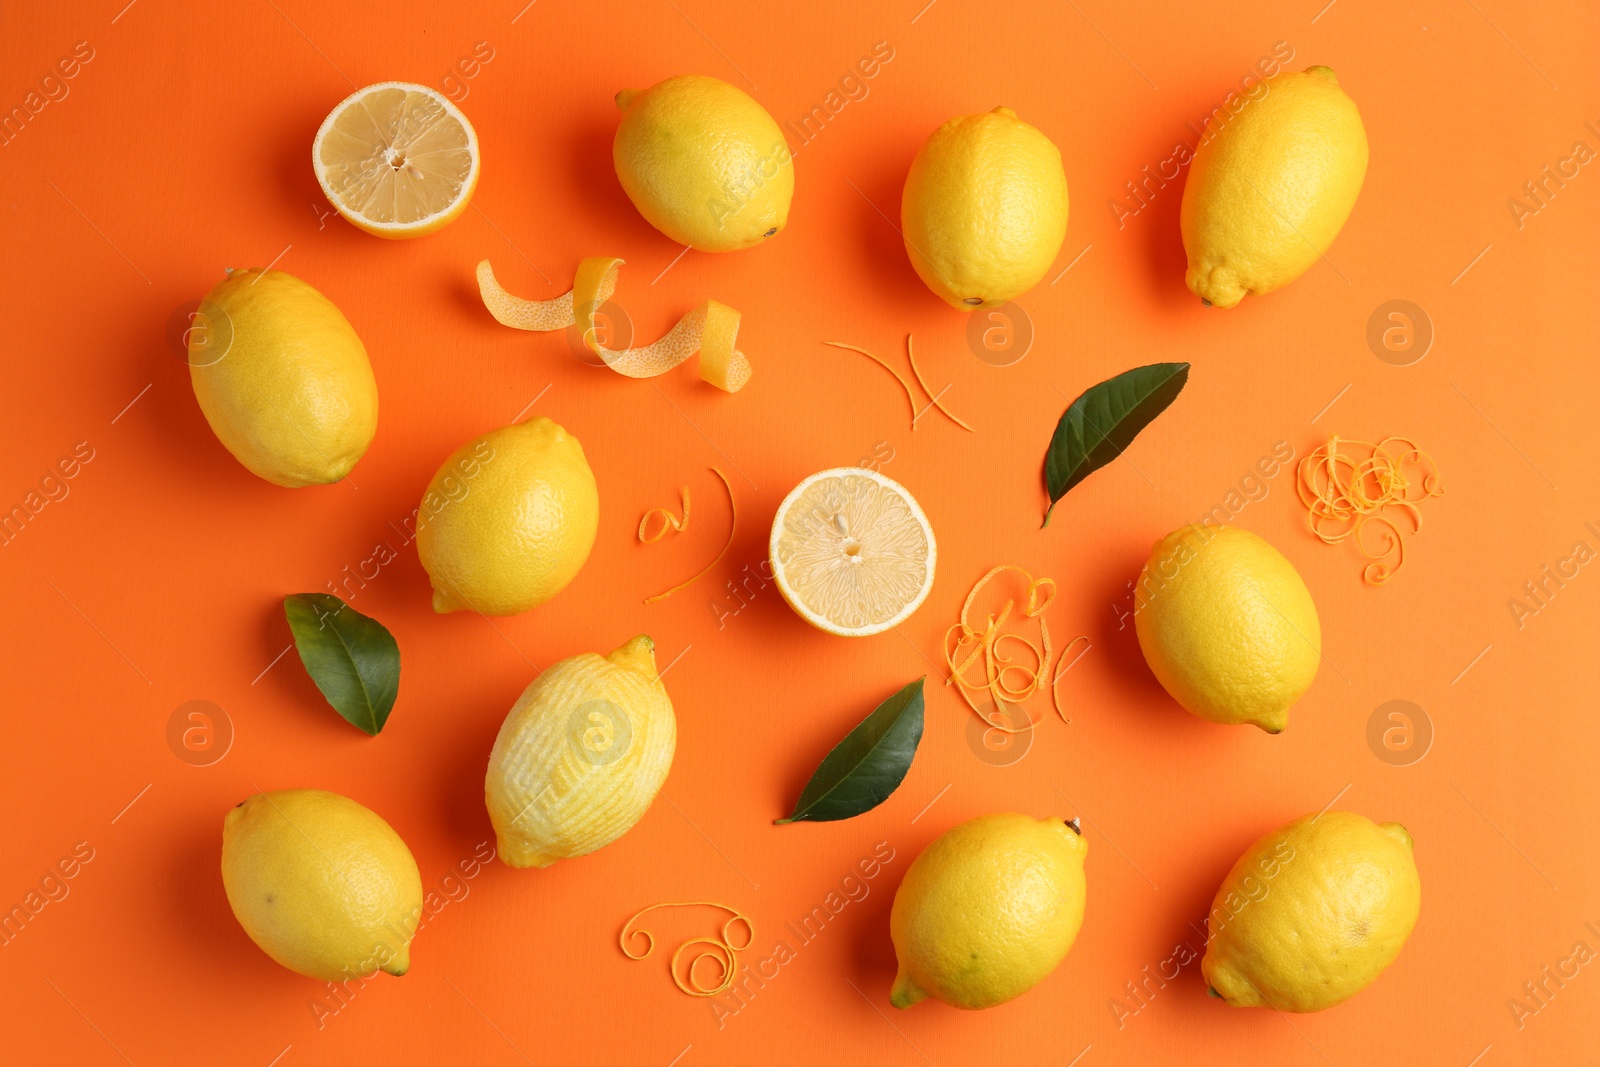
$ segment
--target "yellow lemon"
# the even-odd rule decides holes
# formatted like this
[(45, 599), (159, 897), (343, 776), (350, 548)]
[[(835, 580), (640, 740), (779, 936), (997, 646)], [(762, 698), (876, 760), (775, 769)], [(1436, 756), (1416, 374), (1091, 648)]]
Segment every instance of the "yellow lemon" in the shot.
[(621, 115), (613, 146), (614, 167), (624, 190), (646, 221), (673, 240), (702, 251), (720, 252), (747, 248), (773, 236), (786, 225), (794, 185), (793, 160), (779, 127), (763, 107), (739, 88), (715, 78), (695, 74), (669, 78), (645, 90), (623, 90), (615, 96)]
[(486, 778), (486, 802), (501, 856), (511, 867), (546, 867), (558, 860), (584, 855), (607, 845), (631, 828), (645, 814), (669, 772), (675, 748), (676, 724), (672, 703), (657, 673), (651, 638), (640, 634), (606, 656), (586, 652), (561, 661), (543, 672), (523, 693), (505, 719), (493, 748)]
[(901, 210), (903, 239), (914, 269), (931, 290), (961, 311), (1000, 305), (1028, 290), (1042, 279), (1057, 255), (1065, 235), (1068, 216), (1068, 188), (1059, 150), (1043, 133), (1019, 119), (1011, 109), (1000, 106), (989, 113), (952, 118), (928, 137), (915, 156), (904, 186)]
[(1289, 710), (1311, 685), (1319, 666), (1321, 643), (1319, 620), (1309, 592), (1294, 566), (1264, 539), (1236, 527), (1191, 524), (1157, 542), (1139, 578), (1135, 599), (1136, 633), (1145, 658), (1158, 680), (1179, 704), (1201, 718), (1224, 724), (1251, 723), (1274, 735), (1285, 727)]
[(874, 471), (862, 468), (835, 468), (808, 477), (786, 496), (775, 516), (769, 542), (769, 558), (774, 580), (782, 596), (801, 617), (823, 631), (843, 636), (865, 636), (893, 628), (909, 617), (926, 598), (933, 584), (938, 551), (931, 526), (917, 502), (903, 486)]
[(219, 440), (248, 470), (277, 485), (293, 487), (334, 482), (344, 477), (368, 449), (377, 427), (378, 392), (364, 345), (338, 308), (313, 287), (286, 272), (254, 270), (233, 271), (202, 300), (187, 338), (192, 387), (205, 417)]
[(409, 946), (422, 916), (423, 893), (417, 864), (404, 842), (382, 818), (351, 799), (323, 790), (295, 789), (256, 794), (233, 808), (224, 821), (221, 869), (226, 894), (236, 918), (253, 941), (278, 963), (302, 975), (330, 981), (365, 976), (379, 970), (402, 976), (409, 968)]
[(1304, 816), (1262, 837), (1243, 854), (1220, 886), (1208, 918), (1209, 938), (1201, 969), (1214, 994), (1235, 1006), (1268, 1006), (1291, 1012), (1314, 1012), (1339, 1004), (1370, 984), (1398, 955), (1418, 919), (1421, 887), (1409, 833), (1398, 823), (1377, 824), (1358, 814), (1332, 811)]
[(481, 165), (475, 129), (453, 102), (435, 89), (413, 83), (385, 82), (362, 88), (337, 105), (320, 126), (313, 143), (313, 170), (329, 201), (342, 217), (369, 234), (390, 239), (414, 238), (435, 232), (464, 212), (477, 186)]
[(1051, 974), (1072, 945), (1082, 925), (1086, 890), (1083, 864), (1088, 848), (1075, 823), (1056, 818), (1037, 819), (1013, 812), (982, 816), (954, 827), (930, 843), (909, 867), (891, 906), (890, 929), (899, 965), (890, 1000), (898, 1009), (908, 1007), (930, 996), (962, 1009), (993, 1007), (1022, 994)]
[(1269, 292), (1296, 280), (1323, 256), (1348, 218), (1362, 186), (1368, 162), (1368, 145), (1360, 114), (1330, 68), (1315, 65), (1300, 73), (1283, 72), (1261, 83), (1264, 93), (1203, 138), (1190, 166), (1181, 202), (1180, 225), (1187, 258), (1186, 285), (1210, 306), (1232, 308), (1247, 294)]
[(549, 600), (569, 584), (588, 558), (598, 527), (598, 492), (581, 444), (551, 419), (539, 417), (481, 435), (457, 449), (436, 472), (418, 508), (417, 553), (432, 582), (434, 611), (472, 610), (489, 616), (522, 613)]

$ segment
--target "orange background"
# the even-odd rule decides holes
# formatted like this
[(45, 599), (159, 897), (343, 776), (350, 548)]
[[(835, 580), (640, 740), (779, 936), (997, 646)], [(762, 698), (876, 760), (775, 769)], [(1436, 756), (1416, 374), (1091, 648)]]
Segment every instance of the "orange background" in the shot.
[[(94, 3), (0, 9), (0, 106), (18, 105), (80, 40), (94, 56), (0, 153), (9, 344), (0, 391), (0, 504), (20, 503), (80, 441), (94, 456), (0, 553), (8, 610), (0, 906), (19, 904), (80, 841), (94, 856), (0, 953), (0, 993), (14, 1062), (343, 1064), (397, 1057), (420, 1063), (1037, 1063), (1550, 1064), (1588, 1061), (1600, 1033), (1600, 965), (1590, 965), (1520, 1020), (1506, 1002), (1600, 936), (1593, 669), (1600, 578), (1591, 563), (1518, 624), (1506, 603), (1583, 541), (1600, 549), (1593, 405), (1598, 177), (1585, 167), (1520, 226), (1506, 201), (1583, 142), (1600, 150), (1596, 14), (1585, 4), (1213, 5), (825, 3), (790, 9), (689, 0), (624, 4)], [(420, 932), (406, 978), (379, 976), (318, 1028), (319, 985), (272, 964), (232, 920), (217, 871), (223, 813), (251, 791), (313, 785), (347, 794), (383, 814), (410, 844), (431, 890), (492, 835), (481, 797), (486, 756), (503, 715), (539, 667), (651, 633), (680, 719), (679, 752), (662, 796), (635, 830), (602, 852), (540, 872), (487, 865)], [(1233, 519), (1276, 544), (1304, 574), (1322, 615), (1325, 665), (1282, 736), (1208, 725), (1182, 712), (1151, 677), (1117, 607), (1155, 538), (1221, 504), (1279, 440), (1302, 456), (1329, 435), (1413, 434), (1439, 461), (1448, 495), (1428, 503), (1406, 567), (1385, 589), (1363, 587), (1355, 552), (1312, 540), (1284, 470)], [(405, 659), (400, 698), (385, 732), (369, 740), (331, 712), (286, 647), (283, 594), (322, 589), (389, 542), (444, 456), (531, 404), (582, 440), (602, 491), (602, 530), (586, 569), (556, 601), (521, 617), (436, 616), (412, 547), (350, 599), (393, 630)], [(1285, 291), (1209, 312), (1183, 287), (1177, 179), (1121, 224), (1107, 202), (1156, 163), (1278, 42), (1336, 70), (1367, 123), (1372, 161), (1358, 205), (1327, 258)], [(1330, 803), (1411, 828), (1425, 891), (1421, 921), (1396, 964), (1352, 1002), (1314, 1017), (1231, 1009), (1208, 997), (1196, 962), (1137, 1002), (1125, 988), (1199, 935), (1216, 884), (1262, 831)], [(233, 268), (272, 262), (312, 283), (344, 310), (369, 348), (383, 400), (377, 438), (349, 482), (291, 492), (253, 478), (213, 439), (167, 338), (172, 318)], [(894, 1012), (887, 912), (904, 869), (928, 841), (963, 818), (1003, 809), (1082, 816), (1090, 847), (1084, 932), (1058, 972), (1020, 1000), (977, 1015), (932, 1003)], [(924, 290), (890, 222), (915, 148), (946, 117), (1009, 105), (1061, 146), (1073, 200), (1067, 240), (1048, 280), (1020, 300), (1037, 333), (1027, 357), (1003, 368), (975, 359), (961, 317)], [(1062, 684), (1073, 722), (1045, 719), (1025, 756), (989, 754), (951, 690), (930, 684), (925, 737), (907, 780), (883, 806), (851, 822), (774, 827), (823, 753), (878, 701), (931, 666), (969, 585), (1001, 561), (1059, 579), (1055, 626), (1094, 645)], [(754, 252), (684, 255), (633, 211), (612, 174), (613, 92), (696, 71), (745, 87), (783, 124), (810, 112), (880, 40), (894, 56), (809, 144), (792, 135), (798, 178), (789, 229)], [(852, 642), (811, 631), (767, 585), (738, 611), (725, 583), (762, 560), (774, 507), (802, 476), (877, 454), (923, 504), (939, 536), (938, 584), (900, 632)], [(328, 216), (307, 157), (317, 123), (354, 86), (401, 78), (435, 85), (482, 40), (494, 49), (460, 100), (483, 143), (484, 174), (471, 211), (438, 236), (387, 244)], [(471, 267), (487, 256), (513, 292), (556, 296), (584, 255), (626, 257), (617, 299), (647, 341), (709, 295), (741, 309), (752, 384), (728, 397), (683, 368), (656, 382), (623, 381), (574, 359), (562, 338), (501, 329), (477, 301)], [(650, 902), (709, 897), (755, 916), (757, 964), (783, 938), (795, 956), (731, 1015), (673, 990), (663, 955), (630, 963), (615, 946), (621, 921)], [(1121, 459), (1076, 488), (1041, 532), (1040, 458), (1061, 409), (1085, 387), (1134, 365), (1178, 358), (1194, 364), (1186, 391)], [(818, 343), (847, 340), (899, 361), (910, 330), (931, 385), (976, 434), (928, 414), (912, 433), (900, 389), (865, 359)], [(1377, 359), (1364, 338), (1374, 308), (1399, 297), (1425, 308), (1438, 335), (1425, 359), (1403, 368)], [(194, 698), (220, 705), (236, 733), (224, 759), (196, 768), (167, 747), (168, 718)], [(1392, 698), (1420, 705), (1435, 734), (1424, 759), (1394, 767), (1368, 749), (1368, 717)], [(783, 924), (811, 911), (879, 841), (895, 858), (812, 942), (802, 945)], [(642, 548), (634, 524), (688, 481), (696, 495), (690, 533)], [(710, 559), (729, 528), (713, 464), (731, 477), (740, 514), (731, 552), (709, 577), (664, 603), (641, 603)], [(664, 946), (707, 931), (708, 917), (682, 914), (655, 924)]]

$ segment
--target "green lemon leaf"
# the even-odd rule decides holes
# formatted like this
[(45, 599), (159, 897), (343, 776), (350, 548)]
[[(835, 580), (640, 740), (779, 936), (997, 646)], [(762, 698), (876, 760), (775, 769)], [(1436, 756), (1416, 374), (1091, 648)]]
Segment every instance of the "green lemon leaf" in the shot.
[(924, 715), (923, 679), (919, 678), (885, 700), (827, 754), (805, 787), (790, 816), (775, 821), (778, 825), (800, 821), (832, 821), (855, 817), (881, 804), (903, 782), (923, 733)]
[(1070, 404), (1058, 422), (1044, 460), (1044, 481), (1051, 501), (1042, 525), (1047, 526), (1056, 503), (1089, 474), (1112, 461), (1128, 447), (1141, 430), (1172, 403), (1187, 382), (1189, 363), (1161, 363), (1134, 368), (1091, 387)]
[(395, 639), (381, 623), (354, 610), (336, 596), (317, 592), (285, 596), (284, 607), (298, 653), (309, 675), (330, 704), (343, 718), (369, 735), (376, 735), (384, 726), (397, 696), (400, 668), (399, 650)]

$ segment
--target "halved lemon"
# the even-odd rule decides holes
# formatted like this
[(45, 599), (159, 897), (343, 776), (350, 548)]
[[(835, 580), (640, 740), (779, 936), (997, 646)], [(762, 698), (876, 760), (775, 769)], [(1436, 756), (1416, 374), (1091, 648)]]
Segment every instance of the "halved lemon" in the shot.
[(873, 470), (846, 467), (826, 470), (805, 479), (782, 502), (775, 517), (769, 546), (770, 562), (777, 588), (795, 611), (818, 629), (842, 636), (864, 636), (890, 629), (911, 615), (930, 593), (935, 574), (936, 543), (929, 521), (911, 494), (901, 485)]
[(387, 81), (362, 88), (337, 105), (319, 128), (313, 146), (313, 169), (330, 203), (348, 222), (369, 233), (392, 240), (419, 237), (444, 227), (465, 209), (475, 189), (480, 171), (479, 143), (471, 123), (447, 97), (425, 85)]

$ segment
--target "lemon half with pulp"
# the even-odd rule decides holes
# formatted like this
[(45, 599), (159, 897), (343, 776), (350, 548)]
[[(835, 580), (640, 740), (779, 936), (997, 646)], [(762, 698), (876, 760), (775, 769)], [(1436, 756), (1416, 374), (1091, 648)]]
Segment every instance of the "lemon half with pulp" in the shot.
[(769, 548), (770, 565), (781, 594), (801, 617), (823, 631), (842, 636), (865, 636), (893, 628), (913, 613), (930, 592), (935, 576), (936, 544), (932, 528), (918, 503), (903, 486), (869, 469), (848, 467), (825, 470), (802, 481), (782, 502), (774, 519)]
[(319, 128), (313, 146), (313, 168), (326, 197), (339, 214), (364, 232), (391, 239), (416, 238), (441, 229), (464, 211), (476, 187), (480, 169), (479, 145), (472, 125), (450, 99), (428, 86), (403, 82), (384, 82), (362, 88), (337, 105)]

